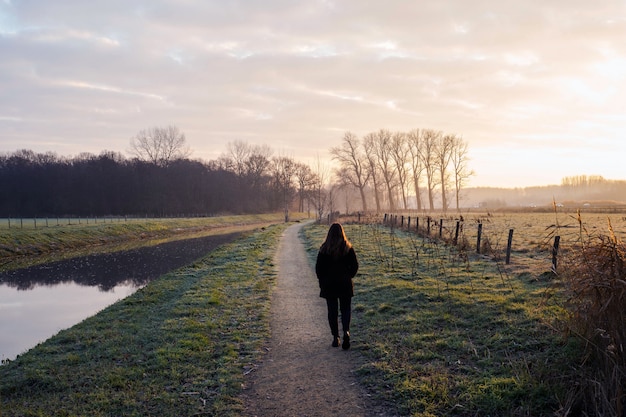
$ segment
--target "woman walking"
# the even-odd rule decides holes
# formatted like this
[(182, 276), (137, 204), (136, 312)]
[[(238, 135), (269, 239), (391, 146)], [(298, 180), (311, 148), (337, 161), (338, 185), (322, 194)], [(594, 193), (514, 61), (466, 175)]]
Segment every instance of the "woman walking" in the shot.
[(340, 309), (343, 334), (342, 348), (346, 350), (350, 348), (351, 299), (354, 295), (352, 278), (356, 275), (358, 268), (358, 262), (354, 249), (345, 234), (343, 227), (339, 223), (335, 223), (330, 226), (326, 239), (319, 249), (316, 264), (316, 274), (319, 280), (320, 296), (326, 299), (328, 312), (328, 320), (333, 338), (332, 347), (338, 347), (340, 343), (338, 324), (338, 317)]

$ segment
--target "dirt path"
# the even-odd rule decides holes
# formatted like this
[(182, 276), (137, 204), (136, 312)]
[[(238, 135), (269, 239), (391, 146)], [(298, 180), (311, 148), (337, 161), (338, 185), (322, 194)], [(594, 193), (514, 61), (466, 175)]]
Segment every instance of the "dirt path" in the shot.
[[(319, 288), (315, 274), (308, 262), (303, 245), (298, 236), (302, 224), (297, 224), (288, 228), (282, 237), (276, 259), (278, 270), (277, 284), (272, 300), (271, 315), (271, 337), (268, 348), (269, 352), (255, 372), (248, 375), (244, 392), (245, 410), (244, 415), (248, 417), (290, 416), (308, 417), (317, 416), (357, 416), (370, 417), (386, 415), (383, 407), (373, 403), (363, 388), (357, 384), (353, 371), (357, 367), (358, 353), (331, 347), (332, 337), (328, 328), (325, 301), (319, 297)], [(358, 327), (353, 332), (353, 346), (358, 343)]]

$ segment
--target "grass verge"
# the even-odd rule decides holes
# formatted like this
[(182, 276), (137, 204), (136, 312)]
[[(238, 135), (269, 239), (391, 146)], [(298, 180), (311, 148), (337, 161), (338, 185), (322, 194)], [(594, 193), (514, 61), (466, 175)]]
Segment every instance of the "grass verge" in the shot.
[(271, 289), (275, 281), (273, 259), (277, 244), (285, 225), (276, 225), (247, 235), (233, 243), (222, 247), (187, 267), (165, 275), (132, 295), (73, 327), (63, 331), (9, 363), (0, 367), (0, 415), (5, 416), (129, 416), (238, 415), (243, 407), (239, 397), (245, 367), (253, 363), (260, 353), (261, 344), (269, 335), (269, 306)]
[[(233, 232), (249, 230), (254, 228), (284, 222), (284, 213), (272, 213), (270, 214), (226, 216), (197, 218), (151, 219), (130, 219), (122, 222), (106, 223), (77, 224), (25, 229), (14, 228), (4, 230), (0, 235), (0, 270), (15, 269), (36, 264), (45, 263), (67, 258), (85, 255), (94, 251), (103, 252), (117, 251), (147, 245), (161, 243), (166, 240), (206, 236), (210, 234), (223, 233), (226, 228)], [(295, 220), (304, 218), (304, 214), (294, 213), (290, 216)]]
[[(545, 302), (550, 285), (543, 274), (534, 276), (527, 273), (514, 277), (504, 274), (495, 262), (483, 258), (469, 259), (459, 256), (455, 249), (420, 238), (414, 234), (373, 225), (345, 225), (346, 233), (355, 246), (360, 264), (359, 273), (355, 279), (355, 297), (353, 303), (353, 329), (354, 349), (364, 359), (357, 372), (361, 379), (380, 399), (395, 405), (400, 415), (421, 416), (474, 416), (478, 415), (551, 416), (560, 409), (568, 387), (562, 372), (578, 359), (580, 350), (575, 341), (567, 341), (550, 326), (555, 319), (564, 317), (564, 311), (559, 307)], [(312, 263), (319, 246), (327, 233), (327, 226), (310, 225), (303, 231)]]

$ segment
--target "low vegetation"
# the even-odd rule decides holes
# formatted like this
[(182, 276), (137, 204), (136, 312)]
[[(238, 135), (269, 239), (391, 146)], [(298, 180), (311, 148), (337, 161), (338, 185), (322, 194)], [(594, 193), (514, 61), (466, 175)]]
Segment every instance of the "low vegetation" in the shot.
[[(22, 228), (15, 227), (3, 229), (0, 235), (0, 270), (13, 269), (36, 263), (44, 263), (63, 258), (83, 255), (95, 251), (114, 251), (149, 244), (154, 244), (169, 239), (197, 237), (223, 233), (227, 229), (232, 232), (247, 230), (284, 221), (284, 214), (268, 214), (188, 218), (156, 219), (112, 219), (108, 222), (83, 219), (75, 219), (69, 223), (65, 222), (59, 225), (42, 226), (43, 222), (39, 222), (39, 226), (36, 230), (32, 225)], [(291, 217), (297, 219), (305, 216), (295, 212)]]
[[(366, 360), (358, 371), (363, 381), (384, 399), (396, 404), (401, 415), (428, 416), (451, 415), (469, 416), (482, 415), (552, 415), (563, 406), (567, 392), (567, 384), (561, 371), (579, 360), (580, 345), (575, 339), (564, 338), (553, 326), (555, 319), (564, 317), (565, 311), (558, 306), (546, 304), (546, 292), (551, 285), (549, 263), (541, 273), (524, 273), (518, 276), (504, 274), (496, 262), (483, 258), (467, 259), (455, 249), (409, 233), (376, 225), (346, 225), (346, 231), (359, 253), (361, 268), (356, 280), (354, 327), (355, 348)], [(322, 240), (327, 226), (314, 226), (306, 229), (306, 237), (312, 258), (316, 250), (315, 243)]]
[(15, 360), (0, 366), (0, 413), (3, 417), (16, 416), (143, 416), (238, 415), (242, 407), (239, 397), (244, 369), (258, 356), (262, 343), (269, 335), (268, 319), (271, 288), (275, 279), (273, 257), (283, 225), (277, 225), (247, 235), (234, 243), (224, 246), (190, 266), (163, 276), (134, 294), (75, 326), (56, 335)]
[(588, 365), (581, 369), (582, 376), (571, 387), (567, 403), (569, 409), (578, 414), (605, 416), (624, 416), (626, 412), (626, 329), (626, 246), (622, 240), (617, 237), (610, 222), (607, 227), (609, 233), (600, 235), (588, 232), (579, 215), (580, 233), (578, 256), (569, 259), (561, 275), (561, 280), (567, 300), (569, 318), (566, 329), (585, 342), (586, 361)]

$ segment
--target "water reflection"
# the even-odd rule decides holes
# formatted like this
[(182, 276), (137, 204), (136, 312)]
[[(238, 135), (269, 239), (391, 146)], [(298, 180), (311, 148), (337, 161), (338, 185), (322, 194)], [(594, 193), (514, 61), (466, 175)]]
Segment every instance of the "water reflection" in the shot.
[(223, 243), (233, 240), (239, 234), (233, 233), (163, 243), (159, 245), (139, 248), (122, 252), (92, 255), (18, 270), (0, 273), (0, 359), (11, 359), (61, 330), (72, 326), (118, 300), (124, 298), (160, 275), (188, 264), (201, 257)]
[(108, 291), (101, 291), (93, 287), (84, 286), (73, 283), (67, 283), (54, 286), (41, 286), (34, 288), (30, 291), (17, 291), (13, 288), (0, 284), (0, 359), (13, 359), (19, 354), (50, 337), (59, 331), (69, 327), (96, 313), (105, 307), (133, 293), (138, 288), (132, 284), (121, 284), (116, 286)]

